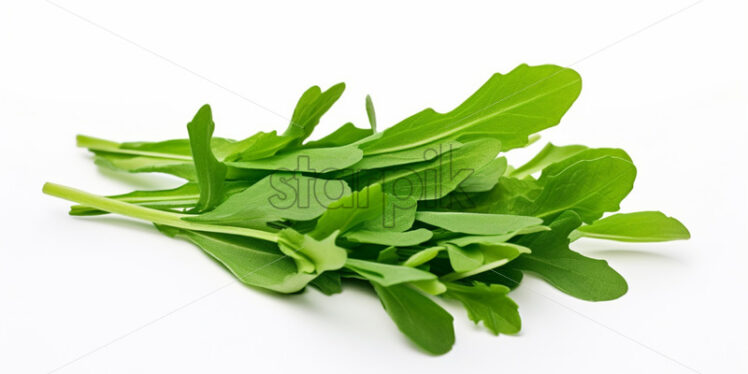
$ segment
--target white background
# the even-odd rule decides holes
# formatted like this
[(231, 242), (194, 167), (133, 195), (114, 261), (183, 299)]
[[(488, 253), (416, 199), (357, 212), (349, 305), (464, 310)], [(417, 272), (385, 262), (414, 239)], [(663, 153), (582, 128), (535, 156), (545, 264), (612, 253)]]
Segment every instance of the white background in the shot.
[[(268, 372), (420, 372), (729, 373), (748, 372), (748, 282), (746, 144), (748, 108), (748, 7), (745, 1), (706, 0), (682, 11), (691, 1), (517, 1), (449, 4), (438, 2), (308, 2), (240, 4), (236, 2), (131, 1), (123, 2), (18, 0), (0, 4), (0, 152), (2, 167), (0, 231), (0, 373), (59, 373)], [(629, 280), (630, 292), (619, 300), (597, 304), (576, 300), (531, 277), (514, 293), (524, 321), (520, 336), (495, 337), (470, 322), (461, 306), (445, 304), (455, 317), (457, 341), (451, 353), (437, 358), (422, 354), (400, 335), (371, 292), (351, 286), (332, 298), (310, 290), (299, 296), (281, 297), (244, 287), (192, 245), (162, 236), (147, 224), (114, 217), (79, 219), (66, 216), (67, 203), (40, 194), (43, 181), (52, 181), (106, 194), (177, 185), (178, 180), (158, 175), (124, 175), (97, 169), (86, 152), (73, 146), (76, 132), (118, 140), (154, 140), (186, 136), (185, 124), (203, 102), (212, 104), (219, 136), (240, 138), (260, 130), (284, 129), (298, 95), (309, 86), (347, 82), (347, 92), (321, 123), (318, 134), (324, 134), (348, 120), (365, 127), (364, 95), (372, 94), (381, 126), (387, 126), (428, 106), (445, 112), (467, 97), (494, 72), (507, 72), (520, 63), (572, 65), (584, 78), (582, 95), (562, 121), (531, 149), (509, 154), (515, 164), (525, 160), (546, 141), (626, 148), (640, 170), (635, 189), (623, 205), (623, 211), (659, 209), (682, 220), (692, 230), (692, 241), (635, 245), (580, 240), (574, 247), (585, 254), (606, 259)]]

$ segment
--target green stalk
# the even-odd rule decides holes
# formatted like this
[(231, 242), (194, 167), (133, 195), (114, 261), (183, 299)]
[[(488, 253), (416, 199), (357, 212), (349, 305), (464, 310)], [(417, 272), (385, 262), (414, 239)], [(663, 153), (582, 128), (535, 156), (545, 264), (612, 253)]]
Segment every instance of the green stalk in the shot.
[(119, 143), (83, 135), (78, 135), (76, 139), (78, 147), (87, 148), (93, 151), (97, 151), (131, 155), (171, 159), (183, 161), (193, 161), (192, 157), (188, 156), (166, 153), (143, 151), (132, 149), (125, 149), (121, 148)]
[(43, 193), (57, 197), (99, 210), (148, 221), (158, 224), (190, 230), (230, 234), (250, 237), (273, 242), (278, 242), (278, 235), (271, 232), (241, 227), (206, 224), (185, 221), (181, 219), (189, 215), (163, 211), (145, 207), (93, 194), (73, 188), (53, 183), (45, 183), (43, 187)]

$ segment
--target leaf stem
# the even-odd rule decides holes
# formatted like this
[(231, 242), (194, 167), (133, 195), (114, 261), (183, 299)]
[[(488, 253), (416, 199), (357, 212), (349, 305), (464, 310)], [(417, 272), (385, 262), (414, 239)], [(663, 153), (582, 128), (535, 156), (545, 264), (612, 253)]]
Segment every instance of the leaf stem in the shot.
[(241, 227), (206, 224), (186, 221), (181, 219), (189, 215), (163, 211), (149, 208), (93, 194), (73, 188), (48, 182), (44, 184), (42, 191), (46, 194), (104, 211), (144, 220), (158, 224), (190, 230), (239, 235), (274, 242), (278, 242), (278, 235), (271, 232)]

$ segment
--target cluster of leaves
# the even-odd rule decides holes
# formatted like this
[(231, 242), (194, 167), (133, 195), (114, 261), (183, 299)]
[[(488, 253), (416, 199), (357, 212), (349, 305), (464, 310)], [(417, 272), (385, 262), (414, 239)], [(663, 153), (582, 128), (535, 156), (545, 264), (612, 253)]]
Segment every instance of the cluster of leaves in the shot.
[(164, 172), (187, 180), (178, 188), (105, 197), (50, 183), (43, 188), (46, 193), (76, 202), (69, 214), (80, 216), (115, 213), (150, 221), (164, 234), (189, 240), (219, 262), (245, 284), (284, 293), (296, 293), (311, 285), (327, 295), (341, 292), (342, 280), (369, 282), (398, 328), (427, 352), (440, 355), (450, 350), (454, 342), (453, 317), (432, 300), (435, 295), (462, 302), (470, 319), (498, 335), (518, 333), (521, 325), (516, 303), (507, 295), (529, 271), (569, 295), (586, 300), (596, 301), (616, 299), (627, 291), (626, 281), (603, 260), (589, 258), (570, 249), (570, 242), (583, 237), (634, 242), (686, 239), (690, 234), (680, 222), (655, 211), (602, 215), (619, 210), (619, 203), (631, 191), (637, 171), (628, 155), (621, 149), (547, 145), (537, 156), (520, 167), (511, 167), (500, 153), (529, 145), (541, 130), (556, 125), (580, 93), (581, 79), (573, 70), (552, 65), (534, 66), (521, 65), (507, 74), (496, 74), (465, 102), (446, 114), (428, 108), (378, 133), (372, 101), (367, 97), (366, 108), (371, 128), (359, 128), (348, 122), (320, 140), (306, 141), (323, 115), (343, 93), (343, 83), (324, 91), (315, 86), (302, 94), (285, 133), (261, 132), (239, 141), (215, 137), (210, 106), (202, 107), (187, 126), (190, 138), (155, 142), (118, 143), (79, 135), (77, 143), (93, 152), (98, 165), (129, 172)]

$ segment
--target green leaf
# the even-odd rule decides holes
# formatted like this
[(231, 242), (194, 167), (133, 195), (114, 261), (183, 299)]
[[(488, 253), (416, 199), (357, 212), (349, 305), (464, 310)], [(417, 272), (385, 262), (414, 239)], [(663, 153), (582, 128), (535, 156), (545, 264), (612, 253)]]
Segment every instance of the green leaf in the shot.
[(447, 244), (447, 247), (453, 249), (458, 248), (461, 253), (480, 253), (480, 262), (474, 262), (479, 257), (475, 254), (472, 262), (463, 262), (456, 268), (454, 267), (455, 263), (452, 262), (452, 257), (450, 252), (450, 262), (455, 270), (455, 272), (444, 275), (439, 279), (446, 281), (452, 281), (470, 277), (484, 272), (491, 271), (506, 264), (523, 254), (527, 254), (532, 251), (524, 246), (511, 243), (477, 243), (462, 247), (451, 246)]
[(501, 141), (504, 151), (527, 145), (529, 135), (557, 124), (562, 116), (576, 99), (581, 89), (581, 77), (573, 70), (552, 65), (531, 66), (520, 65), (508, 74), (496, 74), (475, 93), (462, 104), (450, 112), (442, 114), (430, 109), (420, 112), (385, 130), (381, 138), (363, 145), (365, 156), (393, 152), (443, 140), (463, 137), (478, 138), (491, 138)]
[(417, 345), (432, 354), (439, 355), (447, 353), (453, 345), (455, 340), (452, 316), (428, 297), (405, 285), (400, 285), (385, 287), (373, 282), (372, 284), (381, 301), (383, 306), (400, 331), (413, 341)]
[(294, 259), (300, 272), (309, 273), (321, 273), (325, 271), (340, 269), (345, 264), (347, 256), (345, 249), (338, 247), (335, 243), (338, 234), (334, 233), (321, 240), (317, 240), (308, 235), (302, 234), (292, 229), (285, 229), (279, 232), (278, 239), (278, 246), (283, 253)]
[(423, 222), (455, 232), (479, 235), (496, 235), (505, 234), (542, 224), (542, 219), (526, 216), (494, 214), (450, 212), (435, 212), (419, 211), (416, 215), (417, 220)]
[(365, 103), (366, 109), (367, 117), (369, 121), (372, 132), (372, 133), (376, 133), (377, 124), (376, 120), (376, 116), (373, 103), (371, 98), (369, 94), (368, 96), (367, 94)]
[(523, 165), (512, 171), (509, 176), (516, 178), (521, 179), (543, 169), (552, 164), (574, 155), (588, 148), (582, 145), (556, 146), (549, 142), (535, 157)]
[(632, 163), (623, 159), (607, 156), (600, 159), (580, 161), (575, 163), (556, 174), (551, 175), (543, 174), (538, 182), (544, 187), (537, 199), (533, 203), (534, 207), (530, 213), (538, 217), (552, 218), (556, 215), (567, 210), (573, 210), (578, 213), (584, 222), (591, 222), (601, 217), (604, 212), (616, 211), (620, 209), (619, 204), (631, 190), (636, 176), (636, 169)]
[(543, 169), (543, 174), (547, 177), (559, 174), (560, 173), (569, 167), (581, 161), (586, 161), (597, 160), (606, 157), (612, 157), (624, 160), (633, 163), (629, 155), (624, 150), (615, 148), (589, 148), (573, 154), (549, 165)]
[(211, 146), (211, 139), (214, 129), (214, 124), (212, 117), (211, 109), (209, 105), (203, 105), (192, 120), (187, 126), (189, 134), (190, 144), (192, 156), (195, 167), (198, 184), (200, 191), (200, 197), (194, 210), (198, 212), (209, 210), (213, 208), (223, 200), (223, 191), (227, 168), (224, 164), (217, 160), (212, 151)]
[(656, 242), (689, 239), (690, 235), (689, 231), (681, 222), (658, 211), (644, 211), (640, 212), (616, 214), (597, 221), (591, 224), (579, 227), (572, 235), (577, 234), (583, 237), (629, 242)]
[(333, 86), (326, 91), (322, 92), (318, 86), (314, 86), (305, 91), (297, 104), (289, 125), (283, 135), (294, 139), (288, 145), (290, 146), (298, 146), (310, 135), (320, 120), (320, 119), (341, 96), (345, 88), (345, 83), (340, 83)]
[(466, 235), (451, 237), (441, 241), (447, 243), (462, 247), (472, 244), (476, 244), (480, 243), (485, 244), (498, 244), (506, 242), (519, 235), (528, 234), (551, 230), (547, 226), (542, 225), (532, 226), (500, 235)]
[(298, 272), (297, 268), (293, 260), (279, 251), (278, 246), (271, 242), (234, 235), (211, 233), (180, 229), (167, 226), (156, 225), (162, 232), (173, 237), (181, 237), (191, 242), (199, 247), (206, 253), (223, 265), (243, 283), (252, 286), (259, 287), (283, 293), (294, 293), (300, 291), (318, 275)]
[(431, 230), (423, 229), (417, 229), (412, 231), (399, 232), (391, 231), (377, 231), (359, 230), (351, 231), (344, 235), (344, 238), (349, 241), (359, 243), (366, 243), (393, 246), (413, 246), (428, 241), (432, 236)]
[(292, 171), (318, 173), (327, 173), (348, 167), (354, 164), (360, 160), (363, 152), (354, 145), (340, 147), (300, 149), (283, 153), (267, 158), (254, 160), (227, 162), (226, 164), (237, 168), (246, 169)]
[[(359, 191), (354, 192), (330, 204), (325, 212), (320, 217), (315, 228), (310, 234), (317, 238), (323, 238), (335, 231), (340, 231), (341, 235), (345, 235), (350, 230), (359, 229), (372, 231), (402, 231), (410, 227), (412, 223), (416, 206), (412, 201), (406, 200), (401, 207), (396, 204), (404, 202), (383, 192), (380, 184), (373, 184)], [(401, 215), (402, 210), (406, 212)]]
[[(378, 169), (396, 166), (423, 162), (436, 159), (438, 157), (462, 147), (464, 143), (453, 140), (447, 140), (442, 142), (427, 144), (421, 146), (398, 151), (379, 154), (362, 158), (359, 162), (351, 166), (350, 171), (346, 171), (345, 176), (359, 170)], [(377, 133), (369, 139), (375, 139), (381, 136), (382, 133)], [(364, 144), (370, 140), (365, 139), (359, 143)]]
[(361, 175), (358, 179), (365, 184), (381, 183), (385, 192), (400, 198), (411, 197), (417, 200), (427, 200), (438, 199), (453, 191), (457, 186), (474, 173), (475, 169), (481, 167), (494, 159), (500, 148), (499, 142), (488, 139), (466, 143), (461, 147), (446, 153), (433, 160), (410, 165), (370, 171)]
[(532, 253), (523, 255), (511, 262), (508, 266), (514, 269), (533, 272), (558, 289), (570, 295), (584, 300), (599, 301), (616, 299), (627, 292), (628, 287), (624, 278), (608, 265), (606, 261), (590, 258), (582, 255), (569, 249), (569, 242), (568, 235), (581, 225), (582, 221), (578, 214), (572, 211), (566, 211), (550, 223), (551, 231), (524, 236), (516, 243), (531, 248)]
[(318, 140), (306, 142), (301, 148), (315, 148), (338, 147), (354, 143), (373, 134), (372, 129), (363, 129), (355, 127), (351, 122), (345, 124), (330, 134)]
[(412, 267), (417, 267), (430, 261), (436, 257), (439, 253), (446, 248), (442, 246), (436, 246), (423, 249), (413, 254), (404, 261), (402, 265)]
[[(268, 222), (279, 221), (287, 219), (301, 221), (314, 219), (324, 213), (328, 205), (340, 197), (349, 193), (350, 189), (343, 181), (325, 180), (289, 173), (275, 173), (263, 179), (241, 192), (234, 194), (210, 212), (183, 218), (187, 221), (246, 227), (264, 228)], [(318, 240), (326, 237), (336, 230), (331, 230)]]
[(385, 264), (370, 261), (348, 258), (345, 263), (345, 267), (355, 272), (368, 280), (382, 285), (386, 287), (403, 283), (422, 281), (435, 280), (437, 277), (432, 273), (411, 267), (399, 265)]
[(342, 291), (342, 285), (340, 273), (336, 271), (328, 271), (321, 274), (316, 278), (310, 282), (310, 285), (314, 287), (327, 296), (343, 292)]
[(506, 158), (500, 157), (489, 162), (489, 163), (478, 169), (469, 177), (459, 185), (459, 189), (463, 192), (482, 192), (491, 190), (498, 182), (500, 177), (504, 174), (508, 166)]
[(475, 269), (484, 264), (484, 258), (479, 246), (470, 246), (460, 247), (453, 245), (445, 244), (451, 265), (455, 272), (466, 272)]
[(516, 303), (507, 296), (510, 288), (500, 285), (488, 285), (478, 282), (474, 282), (472, 286), (466, 286), (453, 283), (447, 283), (447, 291), (444, 296), (456, 299), (462, 303), (468, 312), (469, 318), (477, 324), (482, 320), (485, 327), (491, 331), (494, 335), (505, 334), (515, 334), (521, 330), (521, 320), (518, 311), (518, 307)]
[(268, 133), (263, 132), (259, 132), (243, 140), (224, 144), (216, 148), (216, 153), (224, 162), (243, 161), (247, 161), (266, 158), (273, 156), (279, 151), (285, 148), (294, 139), (291, 137), (277, 135), (276, 130)]

